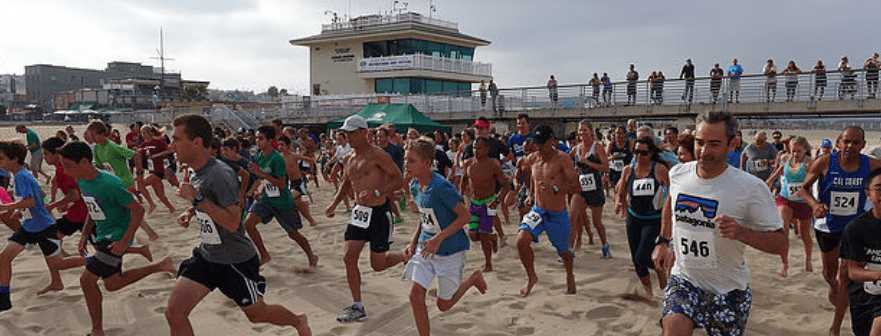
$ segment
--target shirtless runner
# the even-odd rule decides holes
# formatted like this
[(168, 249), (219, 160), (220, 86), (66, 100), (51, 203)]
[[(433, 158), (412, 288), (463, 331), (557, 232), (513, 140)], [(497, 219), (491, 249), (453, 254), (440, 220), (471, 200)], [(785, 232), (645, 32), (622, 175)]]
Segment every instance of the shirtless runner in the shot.
[(568, 241), (571, 228), (565, 203), (567, 194), (579, 193), (580, 189), (574, 167), (566, 154), (558, 151), (553, 147), (555, 142), (552, 129), (547, 124), (538, 127), (534, 133), (534, 142), (538, 149), (534, 156), (530, 169), (532, 177), (533, 194), (527, 202), (534, 204), (530, 212), (525, 215), (519, 228), (517, 243), (520, 259), (527, 273), (528, 281), (520, 292), (521, 297), (527, 297), (538, 280), (534, 266), (534, 253), (530, 243), (537, 242), (540, 234), (547, 231), (549, 239), (562, 259), (566, 272), (567, 294), (573, 294), (577, 291), (573, 271), (574, 256), (568, 246)]
[(346, 313), (336, 318), (340, 322), (364, 321), (368, 318), (361, 299), (361, 276), (357, 261), (366, 242), (370, 241), (370, 264), (375, 271), (383, 271), (405, 260), (403, 253), (389, 253), (392, 231), (389, 195), (403, 187), (405, 183), (401, 172), (386, 152), (379, 148), (370, 144), (368, 140), (367, 123), (364, 118), (356, 115), (347, 118), (341, 129), (346, 132), (353, 151), (342, 158), (343, 170), (340, 187), (333, 201), (326, 209), (326, 217), (334, 217), (337, 205), (345, 198), (354, 193), (356, 202), (347, 225), (345, 235), (344, 260), (349, 287), (353, 298), (353, 304), (345, 309)]
[[(499, 196), (504, 195), (509, 189), (506, 176), (499, 162), (488, 158), (489, 145), (487, 138), (477, 138), (473, 145), (475, 156), (466, 162), (462, 177), (460, 190), (470, 190), (471, 201), (470, 212), (472, 216), (469, 224), (468, 233), (471, 241), (480, 241), (485, 260), (485, 267), (483, 272), (492, 272), (492, 253), (497, 251), (497, 237), (493, 232), (493, 223), (497, 214), (497, 209), (500, 203)], [(496, 182), (502, 186), (499, 193), (495, 193)], [(470, 187), (466, 189), (466, 185)]]

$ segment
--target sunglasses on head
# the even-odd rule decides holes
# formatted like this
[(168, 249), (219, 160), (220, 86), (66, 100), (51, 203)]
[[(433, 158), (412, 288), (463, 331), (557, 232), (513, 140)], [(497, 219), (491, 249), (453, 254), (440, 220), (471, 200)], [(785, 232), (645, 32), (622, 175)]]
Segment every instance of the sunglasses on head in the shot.
[(635, 155), (649, 155), (651, 152), (647, 150), (634, 150), (633, 153)]

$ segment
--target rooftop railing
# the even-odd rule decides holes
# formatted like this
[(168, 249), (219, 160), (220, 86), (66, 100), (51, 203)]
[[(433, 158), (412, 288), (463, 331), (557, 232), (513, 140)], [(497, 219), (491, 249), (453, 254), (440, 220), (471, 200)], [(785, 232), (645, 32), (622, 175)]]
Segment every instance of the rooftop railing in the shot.
[(418, 22), (454, 30), (458, 30), (457, 23), (426, 17), (417, 13), (403, 13), (392, 15), (373, 15), (363, 16), (346, 21), (334, 22), (330, 24), (322, 24), (322, 32), (327, 31), (354, 29), (388, 24), (408, 22)]
[(359, 60), (357, 71), (362, 72), (405, 70), (428, 70), (470, 75), (491, 77), (492, 71), (492, 65), (488, 63), (475, 62), (466, 60), (428, 55), (420, 54), (367, 58)]

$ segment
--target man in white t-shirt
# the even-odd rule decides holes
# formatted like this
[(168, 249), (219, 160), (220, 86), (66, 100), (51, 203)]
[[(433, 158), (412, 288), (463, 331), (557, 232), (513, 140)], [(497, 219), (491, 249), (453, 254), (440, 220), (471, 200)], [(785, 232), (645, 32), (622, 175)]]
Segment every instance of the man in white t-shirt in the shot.
[(752, 175), (729, 166), (726, 162), (731, 141), (736, 137), (737, 122), (729, 113), (711, 112), (705, 121), (698, 126), (695, 137), (695, 154), (697, 161), (677, 165), (670, 169), (670, 193), (663, 211), (661, 233), (657, 240), (653, 258), (657, 269), (672, 271), (665, 293), (662, 312), (663, 335), (691, 335), (694, 328), (705, 328), (708, 334), (743, 335), (751, 303), (751, 292), (749, 288), (749, 270), (745, 265), (744, 252), (746, 244), (767, 253), (780, 255), (788, 250), (788, 241), (770, 191), (762, 181)]

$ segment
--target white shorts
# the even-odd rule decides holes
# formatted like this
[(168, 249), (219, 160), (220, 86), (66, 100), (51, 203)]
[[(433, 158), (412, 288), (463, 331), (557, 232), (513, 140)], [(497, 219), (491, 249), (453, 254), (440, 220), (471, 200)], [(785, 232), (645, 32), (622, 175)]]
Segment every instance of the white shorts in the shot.
[(421, 249), (418, 249), (413, 256), (408, 262), (402, 276), (403, 280), (413, 281), (428, 290), (436, 276), (438, 280), (438, 289), (437, 294), (440, 299), (446, 300), (450, 300), (458, 289), (463, 280), (466, 257), (466, 251), (462, 251), (454, 254), (445, 256), (435, 255), (433, 259), (429, 260), (424, 259), (421, 254)]

